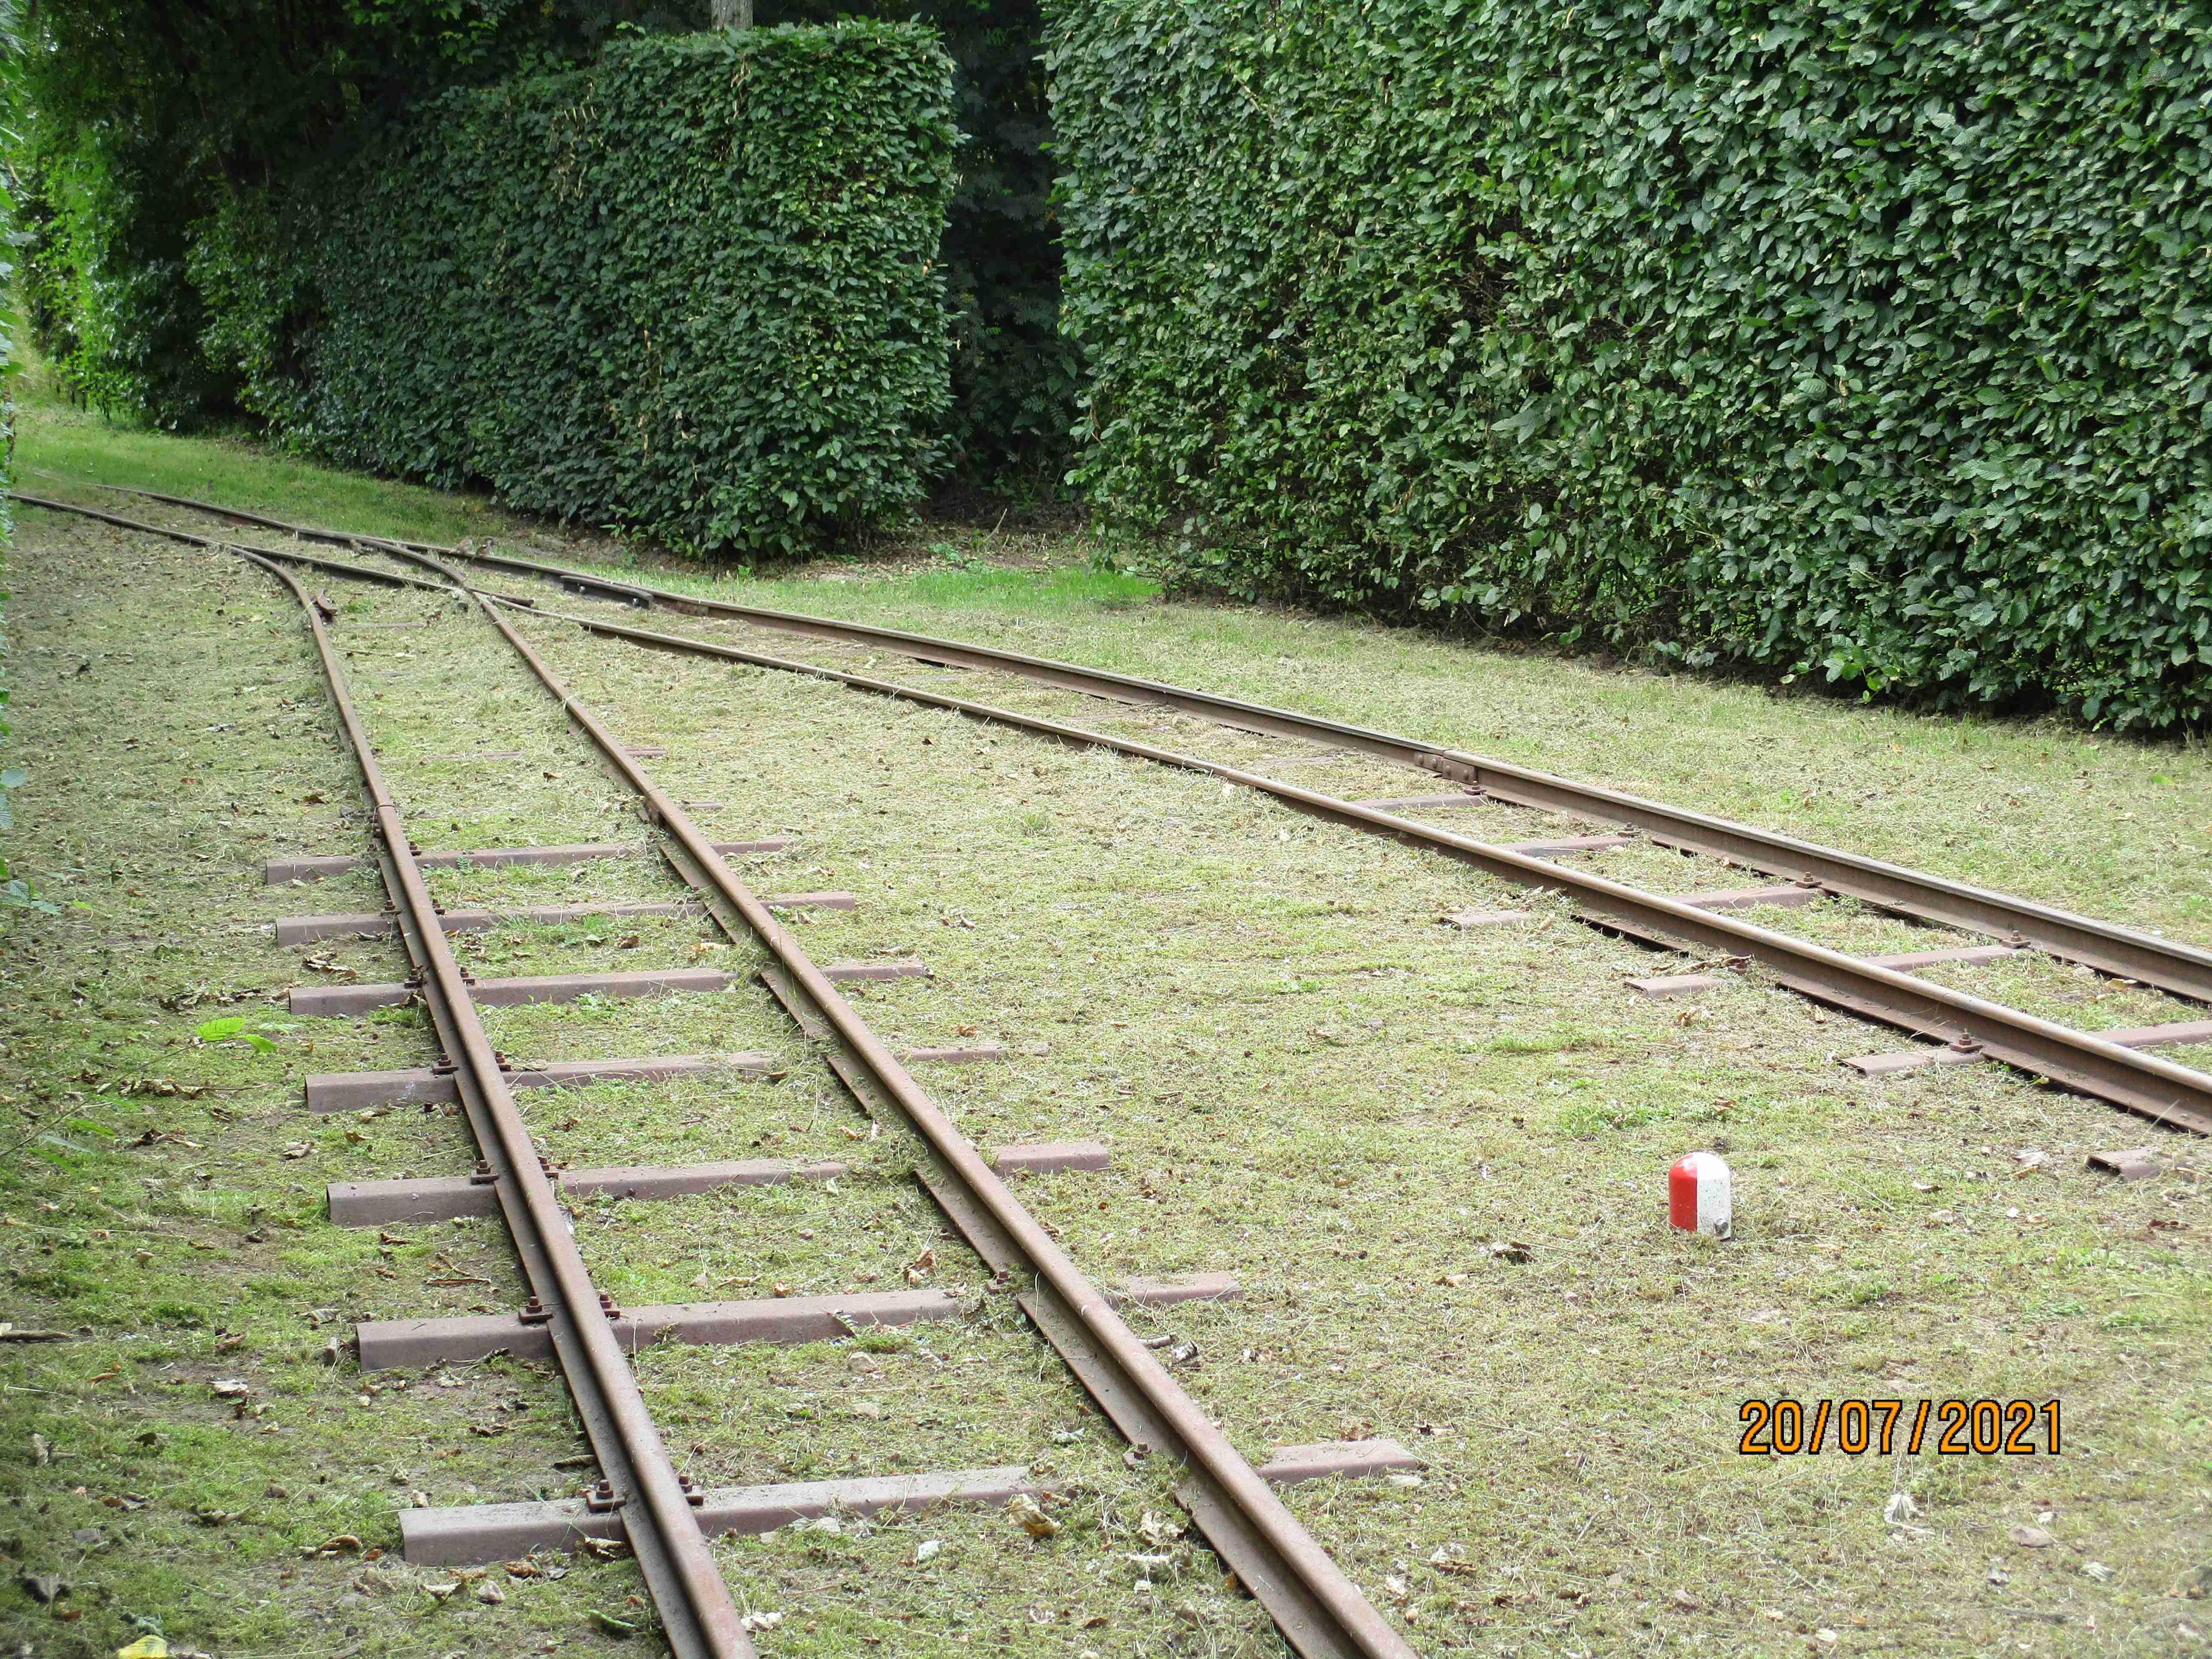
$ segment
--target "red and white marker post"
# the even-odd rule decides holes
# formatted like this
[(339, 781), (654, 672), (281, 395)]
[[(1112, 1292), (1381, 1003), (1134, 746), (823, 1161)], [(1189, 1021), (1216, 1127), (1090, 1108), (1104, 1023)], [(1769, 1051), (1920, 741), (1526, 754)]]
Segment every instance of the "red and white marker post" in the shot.
[(1671, 1226), (1724, 1240), (1732, 1237), (1732, 1174), (1727, 1164), (1714, 1153), (1701, 1152), (1684, 1155), (1671, 1165), (1668, 1178), (1669, 1218)]

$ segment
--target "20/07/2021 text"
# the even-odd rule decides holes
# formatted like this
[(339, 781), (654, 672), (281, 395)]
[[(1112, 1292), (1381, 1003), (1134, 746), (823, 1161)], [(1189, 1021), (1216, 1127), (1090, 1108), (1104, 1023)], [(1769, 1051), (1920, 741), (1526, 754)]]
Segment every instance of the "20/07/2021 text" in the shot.
[[(1892, 1454), (1901, 1424), (1905, 1431), (1905, 1451), (1916, 1455), (1926, 1447), (1936, 1455), (2059, 1455), (2062, 1446), (2060, 1401), (1992, 1400), (1820, 1399), (1808, 1404), (1784, 1396), (1771, 1401), (1756, 1398), (1744, 1401), (1738, 1414), (1744, 1427), (1738, 1450), (1745, 1455), (1818, 1455), (1830, 1444), (1846, 1455)], [(2039, 1421), (2045, 1432), (2034, 1436)]]

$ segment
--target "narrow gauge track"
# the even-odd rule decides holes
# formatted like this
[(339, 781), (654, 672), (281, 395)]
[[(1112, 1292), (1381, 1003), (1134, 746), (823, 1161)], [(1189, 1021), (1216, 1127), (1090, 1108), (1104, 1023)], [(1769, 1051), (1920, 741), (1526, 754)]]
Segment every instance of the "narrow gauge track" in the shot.
[[(758, 940), (776, 960), (760, 976), (864, 1110), (886, 1126), (910, 1129), (929, 1152), (921, 1184), (1139, 1455), (1164, 1450), (1185, 1471), (1176, 1493), (1209, 1542), (1300, 1655), (1410, 1658), (1413, 1652), (1204, 1413), (971, 1145), (676, 802), (507, 622), (503, 609), (532, 609), (528, 601), (479, 592), (430, 556), (377, 545), (436, 574), (435, 581), (342, 562), (228, 543), (33, 496), (21, 501), (240, 556), (280, 580), (301, 605), (336, 713), (373, 812), (373, 854), (440, 1047), (483, 1161), (464, 1187), (490, 1186), (532, 1295), (519, 1316), (491, 1322), (511, 1345), (543, 1328), (591, 1443), (600, 1480), (578, 1501), (403, 1510), (400, 1527), (407, 1559), (459, 1565), (583, 1537), (621, 1537), (635, 1553), (671, 1649), (681, 1658), (744, 1659), (756, 1651), (706, 1541), (712, 1533), (789, 1518), (792, 1503), (769, 1488), (702, 1493), (676, 1470), (641, 1397), (623, 1345), (720, 1323), (741, 1341), (756, 1326), (726, 1304), (653, 1311), (675, 1316), (646, 1330), (593, 1285), (561, 1205), (564, 1182), (537, 1153), (512, 1093), (519, 1079), (492, 1045), (477, 1012), (481, 994), (446, 940), (456, 921), (432, 898), (404, 817), (388, 787), (324, 623), (334, 611), (280, 566), (286, 558), (331, 574), (433, 591), (477, 607), (612, 771), (638, 796), (665, 860), (730, 939)], [(809, 1493), (807, 1502), (891, 1504), (1004, 1493), (963, 1491), (963, 1475), (860, 1481), (852, 1495)], [(1377, 1470), (1375, 1452), (1346, 1448), (1339, 1465), (1298, 1468), (1277, 1479)], [(663, 1191), (717, 1177), (708, 1170), (618, 1172), (663, 1179)], [(396, 1364), (441, 1358), (397, 1330)]]
[[(2143, 1050), (2212, 1041), (2212, 1021), (2181, 1020), (2099, 1036), (1914, 976), (1936, 963), (1970, 963), (2032, 950), (2197, 1002), (2212, 1002), (2212, 952), (1910, 869), (1487, 759), (1362, 728), (1141, 679), (961, 642), (704, 599), (508, 556), (303, 526), (184, 497), (135, 490), (120, 492), (297, 538), (431, 565), (446, 557), (554, 582), (572, 593), (889, 650), (933, 665), (990, 669), (1065, 690), (1176, 709), (1230, 726), (1330, 745), (1449, 778), (1464, 786), (1468, 803), (1491, 799), (1616, 823), (1655, 843), (1785, 878), (1790, 887), (1668, 897), (1563, 865), (1561, 856), (1601, 849), (1600, 841), (1498, 846), (1402, 814), (1455, 805), (1452, 797), (1368, 802), (1345, 799), (1198, 757), (942, 693), (714, 642), (548, 611), (512, 596), (482, 596), (632, 644), (800, 673), (1044, 736), (1210, 774), (1320, 817), (1438, 852), (1522, 886), (1565, 891), (1583, 908), (1583, 919), (1647, 943), (1761, 963), (1784, 988), (1942, 1046), (1850, 1062), (1876, 1074), (1927, 1064), (1990, 1058), (2112, 1103), (2160, 1125), (2212, 1135), (2212, 1077)], [(1996, 940), (1993, 945), (1872, 957), (1850, 955), (1724, 914), (1759, 903), (1796, 904), (1824, 895), (1853, 899), (1875, 909)], [(18, 498), (172, 537), (186, 533), (19, 494)], [(295, 550), (260, 550), (270, 556), (313, 560)]]
[(318, 605), (290, 574), (270, 560), (243, 555), (282, 581), (301, 606), (342, 730), (373, 809), (374, 853), (427, 1007), (532, 1296), (531, 1315), (541, 1314), (605, 1483), (675, 1654), (732, 1659), (753, 1653), (739, 1614), (690, 1509), (693, 1496), (662, 1444), (606, 1312), (612, 1304), (593, 1285), (562, 1211), (554, 1178), (537, 1154), (425, 881), (406, 827), (358, 716)]
[(444, 547), (303, 526), (180, 496), (103, 485), (96, 487), (332, 546), (394, 548), (474, 563), (639, 608), (727, 617), (771, 630), (876, 647), (936, 665), (997, 670), (1029, 681), (1102, 697), (1170, 708), (1235, 727), (1350, 750), (1450, 779), (1480, 797), (1630, 827), (1654, 842), (1929, 922), (2008, 940), (2198, 1002), (2212, 1004), (2212, 951), (1844, 851), (1480, 756), (1329, 720), (1082, 665), (865, 624), (720, 601), (483, 550)]

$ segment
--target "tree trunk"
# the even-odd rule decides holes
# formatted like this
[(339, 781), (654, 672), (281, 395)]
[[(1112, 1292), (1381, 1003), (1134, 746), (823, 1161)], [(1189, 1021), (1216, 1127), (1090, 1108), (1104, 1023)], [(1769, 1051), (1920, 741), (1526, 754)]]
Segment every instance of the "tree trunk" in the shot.
[(712, 0), (713, 26), (718, 29), (744, 30), (752, 27), (752, 0)]

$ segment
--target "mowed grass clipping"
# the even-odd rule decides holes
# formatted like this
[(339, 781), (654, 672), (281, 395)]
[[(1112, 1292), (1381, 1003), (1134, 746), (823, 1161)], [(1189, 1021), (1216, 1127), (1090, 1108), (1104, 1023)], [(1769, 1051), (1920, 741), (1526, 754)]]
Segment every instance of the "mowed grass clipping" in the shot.
[[(931, 525), (847, 563), (819, 562), (790, 576), (716, 576), (689, 562), (513, 518), (481, 500), (368, 480), (270, 456), (248, 444), (118, 432), (37, 401), (24, 407), (18, 436), (26, 488), (70, 495), (69, 480), (131, 484), (228, 501), (280, 516), (444, 542), (489, 535), (523, 555), (640, 574), (671, 587), (1056, 656), (1392, 731), (1755, 823), (2201, 943), (2212, 942), (2212, 770), (2200, 738), (2154, 745), (2087, 732), (2064, 722), (1935, 716), (1826, 698), (1802, 685), (1783, 696), (1759, 687), (1444, 641), (1419, 632), (1274, 609), (1166, 601), (1142, 575), (1093, 567), (1097, 547), (1081, 537)], [(76, 498), (152, 519), (162, 509), (80, 489)]]
[[(1420, 1480), (1297, 1489), (1291, 1504), (1422, 1652), (2182, 1652), (2205, 1626), (2205, 1219), (2193, 1174), (2124, 1187), (2085, 1170), (2084, 1154), (2148, 1136), (2110, 1109), (1980, 1066), (1866, 1084), (1834, 1060), (1902, 1042), (1747, 979), (1692, 1006), (1642, 1001), (1621, 981), (1684, 965), (1579, 928), (1553, 903), (1193, 776), (1056, 746), (787, 676), (640, 653), (529, 622), (529, 635), (628, 739), (670, 748), (651, 769), (720, 836), (801, 832), (747, 875), (760, 889), (849, 888), (861, 906), (799, 925), (817, 960), (910, 952), (936, 977), (870, 989), (859, 1006), (896, 1046), (995, 1039), (1045, 1054), (923, 1077), (977, 1144), (1091, 1136), (1112, 1144), (1114, 1169), (1022, 1187), (1094, 1277), (1234, 1271), (1243, 1298), (1135, 1316), (1245, 1453), (1339, 1436), (1391, 1435), (1428, 1460)], [(283, 984), (342, 971), (398, 978), (388, 945), (270, 952), (254, 924), (280, 913), (376, 908), (368, 883), (261, 890), (251, 860), (361, 845), (296, 625), (261, 577), (27, 512), (19, 562), (27, 864), (67, 909), (11, 933), (12, 1105), (84, 1149), (12, 1166), (1, 1235), (22, 1317), (94, 1334), (15, 1353), (9, 1411), (61, 1455), (18, 1466), (25, 1566), (87, 1583), (72, 1626), (12, 1589), (0, 1608), (44, 1652), (112, 1652), (138, 1613), (197, 1645), (248, 1651), (595, 1650), (637, 1587), (620, 1562), (434, 1604), (404, 1568), (297, 1554), (341, 1530), (389, 1550), (397, 1504), (528, 1495), (577, 1444), (541, 1371), (469, 1367), (385, 1389), (319, 1354), (353, 1316), (504, 1305), (518, 1291), (495, 1225), (342, 1234), (316, 1214), (322, 1180), (466, 1168), (457, 1124), (437, 1116), (303, 1123), (290, 1103), (301, 1072), (422, 1063), (428, 1039), (408, 1015), (305, 1027), (268, 1000)], [(1163, 1471), (1132, 1469), (1052, 1357), (991, 1298), (893, 1350), (654, 1351), (640, 1366), (672, 1448), (708, 1483), (1025, 1458), (1075, 1492), (1063, 1538), (1035, 1546), (994, 1515), (726, 1547), (771, 1651), (1271, 1652), (1275, 1638), (1172, 1530)], [(1443, 645), (1302, 618), (1129, 603), (1125, 579), (1083, 575), (1025, 619), (1010, 574), (869, 576), (860, 566), (793, 600), (1107, 660), (1438, 735), (1484, 731), (1542, 751), (1542, 764), (1725, 811), (1730, 756), (1816, 755), (1852, 771), (1913, 736), (1912, 814), (1959, 830), (1958, 856), (1992, 885), (2126, 866), (2079, 818), (2141, 766), (2176, 777), (2169, 803), (2201, 800), (2196, 757), (2027, 728), (1964, 727)], [(903, 1180), (907, 1151), (867, 1133), (757, 993), (501, 1014), (495, 1036), (518, 1055), (775, 1048), (793, 1062), (781, 1081), (595, 1091), (527, 1104), (556, 1158), (846, 1156), (860, 1172), (841, 1187), (581, 1212), (588, 1259), (633, 1301), (890, 1282), (925, 1249), (974, 1297), (977, 1272)], [(465, 617), (434, 600), (345, 590), (359, 689), (426, 848), (635, 835), (617, 789)], [(1742, 1458), (1739, 1405), (1779, 1395), (2061, 1398), (2067, 1443), (2056, 1458)], [(1362, 770), (1288, 744), (885, 659), (876, 671), (1105, 723), (1351, 794), (1428, 793), (1414, 774)], [(743, 957), (702, 927), (560, 935), (515, 927), (482, 938), (478, 974)], [(1735, 1165), (1740, 1237), (1723, 1246), (1664, 1228), (1665, 1164), (1703, 1145)], [(441, 898), (665, 897), (673, 890), (641, 861), (572, 872), (453, 872)], [(2044, 796), (1982, 766), (2043, 746), (2094, 775)], [(276, 1053), (199, 1044), (211, 1013), (246, 1012)], [(1860, 945), (1887, 924), (1825, 906), (1789, 924)], [(1559, 821), (1508, 813), (1453, 822), (1501, 840), (1569, 831)], [(1832, 811), (1871, 851), (1882, 820), (1809, 791), (1789, 811)], [(2186, 814), (2142, 806), (2148, 845), (2193, 848)], [(2072, 901), (2191, 931), (2135, 890)], [(1441, 915), (1512, 905), (1529, 923), (1462, 934)], [(1984, 837), (1975, 809), (2012, 789), (2021, 831)], [(421, 705), (434, 690), (479, 730), (454, 742)], [(1684, 860), (1668, 891), (1741, 879)], [(2167, 851), (2166, 891), (2201, 878), (2202, 862)], [(247, 1377), (249, 1419), (206, 1384)], [(112, 1085), (211, 1083), (196, 1099)]]

